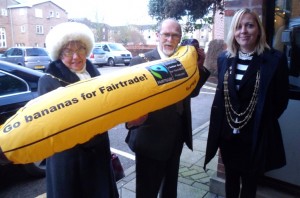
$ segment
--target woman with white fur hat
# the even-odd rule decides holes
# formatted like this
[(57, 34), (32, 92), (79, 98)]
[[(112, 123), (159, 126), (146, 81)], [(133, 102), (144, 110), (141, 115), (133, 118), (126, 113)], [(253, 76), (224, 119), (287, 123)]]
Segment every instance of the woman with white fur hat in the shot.
[[(78, 197), (101, 198), (112, 198), (119, 197), (112, 167), (109, 137), (107, 133), (103, 133), (92, 138), (89, 142), (75, 146), (74, 148), (55, 154), (47, 159), (46, 169), (47, 195), (48, 198), (74, 198)], [(100, 75), (96, 67), (89, 61), (86, 58), (90, 53), (93, 47), (94, 41), (94, 37), (92, 31), (84, 24), (73, 22), (67, 22), (55, 26), (49, 33), (46, 38), (46, 47), (53, 61), (46, 70), (49, 75), (43, 76), (39, 82), (39, 94), (44, 94), (57, 88), (62, 86), (66, 86), (81, 80), (86, 79)]]

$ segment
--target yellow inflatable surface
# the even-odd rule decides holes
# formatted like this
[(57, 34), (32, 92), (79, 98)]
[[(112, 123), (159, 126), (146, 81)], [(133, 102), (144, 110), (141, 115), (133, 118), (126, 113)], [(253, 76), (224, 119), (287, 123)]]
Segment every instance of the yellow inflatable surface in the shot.
[(195, 87), (199, 78), (197, 63), (198, 54), (193, 46), (181, 46), (177, 52), (172, 57), (167, 59), (149, 62), (126, 68), (112, 74), (104, 75), (57, 89), (30, 101), (13, 116), (2, 125), (0, 131), (0, 147), (2, 151), (2, 157), (6, 158), (13, 163), (29, 163), (41, 160), (58, 152), (71, 148), (77, 144), (84, 143), (96, 135), (108, 130), (117, 125), (137, 118), (145, 114), (162, 108), (177, 102), (183, 99), (189, 95)]

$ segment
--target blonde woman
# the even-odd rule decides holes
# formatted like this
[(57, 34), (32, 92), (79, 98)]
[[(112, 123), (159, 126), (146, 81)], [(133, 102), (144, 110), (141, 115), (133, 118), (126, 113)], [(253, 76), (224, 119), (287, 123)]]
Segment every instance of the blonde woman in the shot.
[(205, 166), (214, 156), (219, 148), (225, 168), (226, 180), (225, 186), (227, 198), (255, 198), (258, 178), (264, 172), (282, 167), (286, 162), (280, 127), (279, 126), (278, 119), (287, 107), (288, 99), (288, 71), (287, 60), (284, 54), (276, 50), (270, 48), (266, 42), (265, 33), (261, 21), (256, 13), (248, 9), (242, 9), (237, 11), (232, 20), (227, 40), (227, 51), (221, 54), (218, 58), (218, 85), (211, 111), (210, 126), (206, 153)]

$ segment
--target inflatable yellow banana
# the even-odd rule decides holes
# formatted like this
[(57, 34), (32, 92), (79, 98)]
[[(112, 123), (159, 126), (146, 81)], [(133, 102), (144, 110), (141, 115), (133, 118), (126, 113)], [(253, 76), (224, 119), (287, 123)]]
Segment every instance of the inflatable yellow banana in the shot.
[(170, 58), (162, 60), (148, 62), (127, 68), (111, 74), (101, 76), (60, 88), (34, 99), (29, 102), (1, 126), (0, 133), (0, 147), (2, 151), (1, 157), (13, 163), (29, 163), (41, 160), (61, 151), (71, 148), (77, 144), (83, 143), (87, 141), (97, 134), (102, 133), (121, 123), (127, 122), (152, 111), (154, 111), (177, 102), (183, 99), (189, 95), (195, 87), (199, 79), (199, 74), (197, 64), (198, 54), (193, 46), (181, 46), (176, 53)]

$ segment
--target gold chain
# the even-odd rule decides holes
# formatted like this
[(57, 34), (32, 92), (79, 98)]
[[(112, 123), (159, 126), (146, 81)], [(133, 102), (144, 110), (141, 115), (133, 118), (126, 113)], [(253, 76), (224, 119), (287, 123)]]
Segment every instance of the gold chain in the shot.
[[(250, 101), (248, 106), (247, 107), (244, 112), (239, 113), (233, 109), (233, 107), (230, 101), (230, 99), (228, 87), (228, 71), (226, 71), (223, 84), (224, 84), (224, 96), (225, 106), (226, 116), (228, 123), (232, 129), (236, 129), (240, 130), (241, 129), (248, 123), (251, 118), (256, 106), (259, 86), (260, 76), (260, 71), (257, 71), (256, 78), (256, 80), (253, 93)], [(244, 119), (240, 120), (239, 119), (240, 117), (245, 115)], [(233, 118), (232, 114), (234, 114), (237, 118), (236, 120)], [(234, 127), (233, 124), (238, 125), (238, 127)]]
[(68, 85), (73, 84), (68, 82), (67, 82), (50, 74), (48, 73), (45, 74), (53, 78), (54, 79), (55, 79)]

